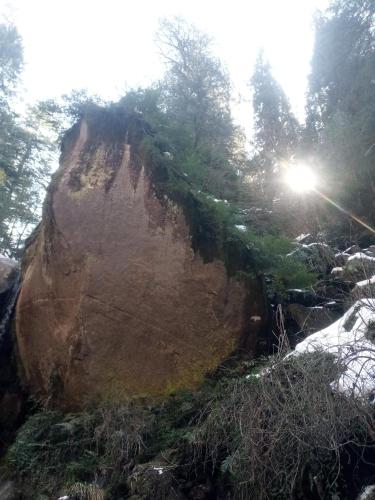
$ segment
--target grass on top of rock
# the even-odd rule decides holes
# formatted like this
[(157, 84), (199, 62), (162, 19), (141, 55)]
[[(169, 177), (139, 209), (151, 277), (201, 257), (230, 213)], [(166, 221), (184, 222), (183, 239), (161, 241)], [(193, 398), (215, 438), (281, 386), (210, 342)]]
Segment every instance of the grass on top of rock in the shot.
[[(133, 145), (132, 154), (135, 178), (139, 175), (140, 165), (144, 164), (151, 178), (154, 190), (162, 203), (177, 203), (183, 208), (185, 216), (189, 225), (193, 250), (200, 253), (205, 263), (217, 258), (223, 261), (230, 276), (238, 275), (242, 278), (249, 278), (261, 274), (270, 275), (271, 290), (281, 291), (290, 287), (307, 287), (316, 281), (316, 275), (298, 258), (285, 258), (292, 248), (289, 240), (279, 235), (277, 230), (268, 228), (268, 232), (259, 233), (259, 228), (246, 227), (241, 213), (236, 203), (239, 180), (236, 158), (223, 151), (219, 152), (208, 146), (195, 146), (188, 128), (180, 124), (173, 127), (169, 125), (168, 118), (158, 105), (156, 92), (131, 92), (117, 104), (111, 104), (104, 108), (91, 104), (82, 111), (82, 115), (86, 117), (99, 140), (123, 142), (125, 135)], [(70, 130), (65, 141), (69, 139)]]
[[(286, 257), (293, 249), (293, 244), (289, 238), (278, 235), (276, 231), (262, 234), (245, 225), (240, 211), (234, 202), (217, 198), (209, 191), (204, 191), (196, 186), (197, 181), (189, 166), (189, 160), (183, 167), (185, 171), (181, 170), (181, 165), (172, 158), (163, 156), (161, 144), (166, 147), (164, 142), (160, 143), (155, 138), (146, 138), (142, 145), (142, 154), (146, 159), (145, 163), (152, 166), (150, 173), (156, 193), (161, 200), (171, 200), (181, 205), (190, 228), (193, 249), (201, 255), (205, 262), (209, 262), (216, 258), (223, 260), (230, 276), (236, 275), (242, 278), (251, 278), (260, 274), (270, 275), (271, 290), (281, 292), (291, 287), (305, 288), (316, 282), (317, 277), (313, 270), (308, 268), (302, 260), (297, 257)], [(197, 169), (193, 163), (193, 173)], [(204, 165), (200, 165), (200, 170), (204, 169)]]

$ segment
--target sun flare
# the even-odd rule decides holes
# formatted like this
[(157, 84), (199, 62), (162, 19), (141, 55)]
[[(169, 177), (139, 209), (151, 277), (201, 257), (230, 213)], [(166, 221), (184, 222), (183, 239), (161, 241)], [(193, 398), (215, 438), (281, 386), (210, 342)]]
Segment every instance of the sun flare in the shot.
[(285, 181), (288, 186), (294, 191), (298, 193), (302, 193), (310, 191), (315, 189), (317, 182), (316, 176), (310, 167), (306, 165), (302, 164), (296, 164), (288, 168), (285, 175)]

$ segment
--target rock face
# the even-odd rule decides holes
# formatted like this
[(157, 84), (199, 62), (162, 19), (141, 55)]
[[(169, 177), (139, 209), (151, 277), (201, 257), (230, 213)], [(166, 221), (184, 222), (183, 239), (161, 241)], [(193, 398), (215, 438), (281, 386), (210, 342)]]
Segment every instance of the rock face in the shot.
[(20, 422), (24, 402), (24, 398), (20, 386), (17, 371), (14, 349), (13, 335), (11, 331), (11, 321), (18, 292), (20, 272), (18, 264), (14, 260), (4, 257), (0, 257), (0, 457)]
[[(132, 396), (156, 396), (166, 394), (180, 388), (191, 388), (200, 382), (206, 373), (213, 370), (242, 344), (255, 353), (258, 337), (264, 326), (266, 312), (261, 285), (255, 281), (251, 288), (228, 276), (223, 261), (214, 259), (206, 263), (199, 253), (192, 251), (190, 229), (181, 206), (155, 194), (149, 173), (150, 165), (146, 165), (133, 146), (126, 130), (116, 132), (116, 123), (111, 123), (107, 116), (94, 120), (84, 119), (72, 129), (64, 143), (60, 168), (52, 182), (46, 202), (41, 226), (29, 243), (25, 257), (23, 284), (17, 306), (16, 327), (24, 381), (36, 396), (53, 401), (56, 405), (75, 409), (93, 400), (106, 399), (120, 400)], [(260, 317), (258, 322), (251, 322), (250, 317)], [(105, 118), (108, 131), (102, 127)]]
[(17, 262), (4, 256), (0, 256), (0, 345), (6, 341), (5, 337), (8, 331), (9, 322), (16, 300), (19, 283), (19, 279), (20, 271)]

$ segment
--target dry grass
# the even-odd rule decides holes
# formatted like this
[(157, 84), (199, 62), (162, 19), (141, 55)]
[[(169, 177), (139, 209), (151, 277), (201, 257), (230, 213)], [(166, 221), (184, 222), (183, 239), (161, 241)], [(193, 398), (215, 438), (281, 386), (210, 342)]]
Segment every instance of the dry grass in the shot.
[(340, 487), (343, 452), (353, 446), (363, 450), (374, 442), (375, 432), (372, 408), (363, 400), (346, 397), (332, 390), (331, 383), (344, 368), (323, 352), (285, 359), (281, 356), (276, 357), (271, 368), (258, 375), (253, 375), (246, 379), (234, 379), (223, 389), (222, 393), (212, 399), (202, 412), (195, 439), (196, 460), (202, 460), (214, 469), (219, 468), (231, 478), (235, 497), (240, 499), (299, 498), (311, 494), (320, 499), (330, 498)]

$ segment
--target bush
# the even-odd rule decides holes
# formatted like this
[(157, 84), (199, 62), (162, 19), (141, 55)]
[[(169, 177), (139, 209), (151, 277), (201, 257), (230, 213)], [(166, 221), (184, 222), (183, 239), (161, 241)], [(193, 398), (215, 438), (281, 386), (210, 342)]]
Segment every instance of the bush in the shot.
[(96, 481), (100, 477), (108, 484), (115, 470), (120, 474), (126, 474), (133, 464), (134, 458), (145, 451), (147, 435), (153, 430), (154, 418), (146, 408), (129, 404), (120, 406), (104, 406), (98, 409), (81, 413), (64, 415), (57, 412), (44, 410), (30, 417), (18, 433), (15, 442), (8, 451), (7, 464), (14, 473), (19, 483), (23, 483), (26, 494), (31, 491), (49, 494), (57, 494), (62, 488), (71, 489), (80, 484), (82, 490), (95, 489), (95, 485), (85, 484)]
[[(373, 440), (374, 422), (371, 408), (364, 402), (352, 399), (332, 391), (331, 384), (341, 368), (329, 355), (319, 353), (284, 359), (276, 359), (272, 366), (258, 375), (230, 380), (219, 394), (212, 398), (203, 412), (195, 433), (194, 445), (197, 463), (204, 462), (211, 471), (220, 470), (221, 475), (229, 478), (236, 499), (259, 499), (328, 498), (346, 487), (341, 474), (344, 450), (348, 452), (348, 445), (363, 451)], [(347, 498), (345, 493), (339, 498)]]
[[(127, 498), (130, 488), (141, 491), (145, 499), (156, 498), (154, 489), (172, 484), (175, 491), (188, 493), (210, 483), (212, 498), (223, 492), (235, 500), (251, 498), (255, 500), (317, 498), (331, 500), (335, 494), (344, 499), (354, 497), (359, 488), (353, 487), (353, 471), (367, 460), (374, 461), (374, 426), (373, 409), (365, 401), (346, 397), (332, 390), (331, 383), (344, 368), (332, 357), (321, 352), (297, 357), (274, 356), (263, 366), (246, 362), (239, 366), (226, 366), (194, 393), (180, 392), (161, 403), (150, 406), (135, 403), (121, 406), (106, 406), (87, 412), (62, 416), (58, 412), (44, 411), (31, 417), (21, 429), (7, 457), (9, 467), (26, 498), (36, 498), (38, 493), (53, 495), (59, 493), (75, 495), (76, 499), (111, 498)], [(159, 483), (159, 469), (169, 472)]]

